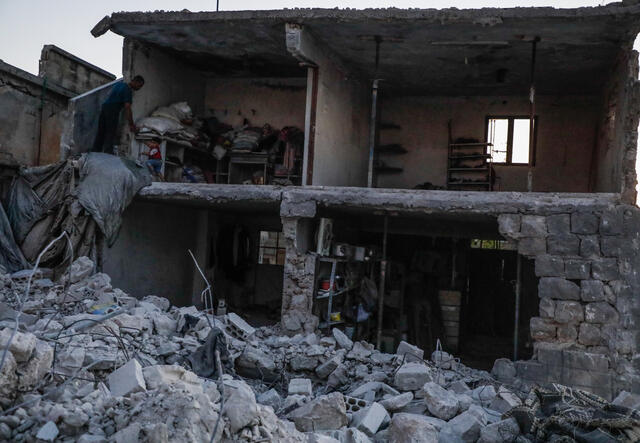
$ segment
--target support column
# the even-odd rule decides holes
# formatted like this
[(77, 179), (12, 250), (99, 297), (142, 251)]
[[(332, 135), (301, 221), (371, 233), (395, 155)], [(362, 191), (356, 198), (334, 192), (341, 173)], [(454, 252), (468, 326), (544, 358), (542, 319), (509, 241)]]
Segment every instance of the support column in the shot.
[(284, 200), (281, 207), (281, 215), (286, 252), (284, 265), (281, 324), (284, 333), (288, 335), (294, 335), (298, 333), (313, 332), (317, 327), (319, 319), (312, 314), (315, 270), (315, 256), (308, 252), (312, 249), (315, 224), (314, 219), (316, 211), (315, 202), (306, 202), (294, 203)]

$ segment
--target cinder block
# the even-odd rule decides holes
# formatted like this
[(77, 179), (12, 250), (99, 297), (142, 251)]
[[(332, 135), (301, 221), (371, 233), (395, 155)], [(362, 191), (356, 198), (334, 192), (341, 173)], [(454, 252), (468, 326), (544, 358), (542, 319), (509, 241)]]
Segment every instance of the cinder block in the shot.
[(288, 395), (296, 395), (294, 394), (310, 396), (312, 395), (312, 384), (310, 379), (302, 378), (295, 378), (290, 380), (288, 388)]
[(251, 326), (239, 316), (234, 313), (230, 313), (226, 316), (228, 321), (227, 324), (229, 333), (236, 338), (243, 340), (247, 339), (254, 334), (255, 330), (256, 329)]
[(364, 433), (371, 438), (376, 433), (382, 424), (388, 417), (387, 411), (379, 403), (375, 402), (368, 407), (357, 412), (353, 415), (352, 426)]

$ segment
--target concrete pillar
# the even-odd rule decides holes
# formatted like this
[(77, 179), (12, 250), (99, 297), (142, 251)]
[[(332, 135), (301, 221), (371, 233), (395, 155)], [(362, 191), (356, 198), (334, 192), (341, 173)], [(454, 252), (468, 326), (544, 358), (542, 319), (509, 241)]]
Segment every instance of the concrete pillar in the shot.
[(317, 327), (319, 319), (312, 314), (315, 267), (315, 256), (309, 253), (312, 248), (315, 225), (314, 220), (316, 210), (314, 202), (298, 202), (294, 203), (285, 199), (281, 206), (281, 215), (286, 252), (284, 265), (281, 324), (284, 332), (289, 335), (305, 332), (313, 332)]

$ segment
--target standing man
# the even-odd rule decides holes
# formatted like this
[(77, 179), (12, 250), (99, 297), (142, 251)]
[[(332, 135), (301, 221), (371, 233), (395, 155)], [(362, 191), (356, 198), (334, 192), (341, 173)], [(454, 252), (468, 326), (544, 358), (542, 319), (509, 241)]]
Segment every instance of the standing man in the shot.
[(143, 76), (137, 75), (128, 83), (121, 81), (115, 84), (101, 108), (99, 119), (98, 129), (92, 151), (113, 154), (113, 148), (116, 138), (120, 114), (123, 107), (124, 107), (130, 130), (135, 133), (137, 131), (132, 116), (131, 104), (132, 102), (132, 91), (138, 91), (144, 84)]

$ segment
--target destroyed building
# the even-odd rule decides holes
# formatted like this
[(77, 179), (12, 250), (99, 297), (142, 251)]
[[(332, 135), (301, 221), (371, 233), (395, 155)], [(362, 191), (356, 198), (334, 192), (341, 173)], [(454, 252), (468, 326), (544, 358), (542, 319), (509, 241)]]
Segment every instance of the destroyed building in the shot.
[[(490, 369), (497, 358), (514, 359), (517, 379), (544, 386), (557, 383), (590, 391), (610, 401), (622, 391), (640, 393), (640, 284), (639, 273), (640, 212), (635, 204), (637, 135), (640, 112), (639, 56), (632, 48), (640, 27), (640, 3), (627, 1), (606, 6), (574, 9), (534, 8), (460, 10), (338, 9), (217, 12), (122, 12), (103, 18), (92, 31), (95, 37), (111, 31), (124, 37), (123, 72), (126, 79), (142, 74), (146, 85), (133, 96), (133, 114), (137, 120), (158, 118), (188, 106), (187, 115), (235, 134), (216, 139), (221, 133), (212, 130), (204, 147), (180, 124), (171, 130), (143, 121), (138, 135), (122, 130), (118, 154), (144, 163), (144, 141), (158, 137), (162, 144), (164, 181), (142, 188), (125, 212), (117, 240), (110, 248), (103, 242), (92, 257), (124, 292), (162, 296), (177, 306), (202, 305), (203, 279), (187, 251), (192, 251), (216, 297), (254, 326), (279, 324), (285, 336), (342, 328), (355, 340), (366, 340), (391, 353), (405, 340), (432, 354), (437, 342), (469, 366)], [(69, 115), (59, 150), (62, 160), (90, 150), (97, 122), (97, 108), (112, 86), (106, 85), (70, 100)], [(297, 128), (303, 135), (298, 146), (271, 154), (245, 131), (267, 130)]]

